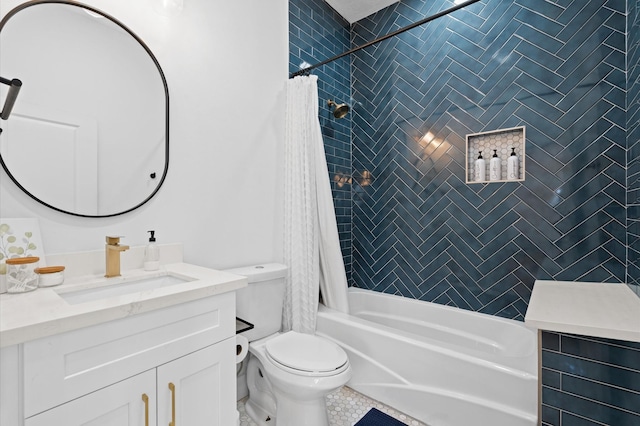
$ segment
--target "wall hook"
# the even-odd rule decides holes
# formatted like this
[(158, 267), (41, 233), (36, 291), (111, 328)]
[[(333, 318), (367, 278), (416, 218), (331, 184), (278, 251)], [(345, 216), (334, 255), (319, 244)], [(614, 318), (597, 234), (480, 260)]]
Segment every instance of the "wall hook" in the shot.
[(4, 106), (0, 114), (0, 119), (7, 120), (11, 112), (23, 82), (17, 79), (8, 80), (0, 76), (0, 83), (10, 86), (7, 95)]

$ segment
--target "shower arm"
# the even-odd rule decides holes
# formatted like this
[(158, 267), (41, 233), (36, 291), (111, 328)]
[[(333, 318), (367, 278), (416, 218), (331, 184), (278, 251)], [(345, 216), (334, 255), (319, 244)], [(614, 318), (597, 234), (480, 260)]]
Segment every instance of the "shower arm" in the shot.
[(400, 34), (431, 21), (439, 18), (460, 9), (480, 1), (481, 0), (469, 0), (464, 2), (430, 16), (393, 32), (354, 48), (318, 63), (302, 69), (291, 74), (290, 78), (303, 75), (308, 75), (310, 71), (321, 66), (329, 63), (380, 42)]
[(13, 79), (11, 80), (0, 77), (0, 83), (10, 86), (7, 94), (4, 106), (0, 114), (0, 118), (4, 120), (8, 119), (10, 115), (16, 100), (21, 87), (23, 83), (18, 79)]

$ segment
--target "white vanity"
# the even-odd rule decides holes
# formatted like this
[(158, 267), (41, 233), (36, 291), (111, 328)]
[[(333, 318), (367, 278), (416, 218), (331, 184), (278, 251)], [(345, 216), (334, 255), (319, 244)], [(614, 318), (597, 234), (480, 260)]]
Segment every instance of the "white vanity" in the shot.
[[(235, 290), (247, 285), (245, 277), (182, 263), (180, 250), (179, 262), (164, 263), (159, 271), (149, 272), (123, 267), (123, 277), (105, 279), (99, 275), (68, 276), (60, 287), (42, 288), (30, 293), (0, 296), (0, 424), (4, 426), (109, 425), (231, 425), (236, 423), (236, 353)], [(67, 256), (60, 260), (79, 265), (78, 271), (100, 262), (94, 259), (78, 261)], [(130, 257), (134, 264), (138, 255), (134, 248)]]

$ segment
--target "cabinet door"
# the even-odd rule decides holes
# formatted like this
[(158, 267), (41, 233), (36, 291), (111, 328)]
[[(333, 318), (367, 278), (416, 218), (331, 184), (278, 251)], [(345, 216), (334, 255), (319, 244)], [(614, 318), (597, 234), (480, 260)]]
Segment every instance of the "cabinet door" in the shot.
[(20, 354), (18, 345), (5, 347), (0, 349), (0, 425), (16, 425), (14, 426), (22, 425), (23, 415), (21, 407), (22, 405), (21, 395), (19, 391), (22, 385), (20, 376), (21, 372), (20, 360)]
[(157, 372), (158, 400), (158, 425), (167, 425), (174, 421), (176, 425), (191, 426), (227, 426), (235, 424), (236, 390), (235, 367), (235, 336), (178, 359), (159, 367)]
[[(69, 402), (62, 405), (26, 419), (25, 426), (146, 426), (156, 426), (156, 390), (155, 369), (140, 374)], [(143, 399), (142, 394), (148, 395), (147, 403)], [(145, 416), (148, 412), (148, 424)]]

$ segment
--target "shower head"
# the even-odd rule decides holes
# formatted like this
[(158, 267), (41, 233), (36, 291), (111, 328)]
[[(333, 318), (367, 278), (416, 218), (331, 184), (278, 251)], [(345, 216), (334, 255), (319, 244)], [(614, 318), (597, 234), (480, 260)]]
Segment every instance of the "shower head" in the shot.
[(333, 114), (335, 118), (340, 119), (344, 117), (349, 112), (350, 108), (347, 104), (343, 103), (344, 104), (337, 104), (333, 100), (329, 100), (328, 99), (327, 104), (329, 107), (334, 106)]

